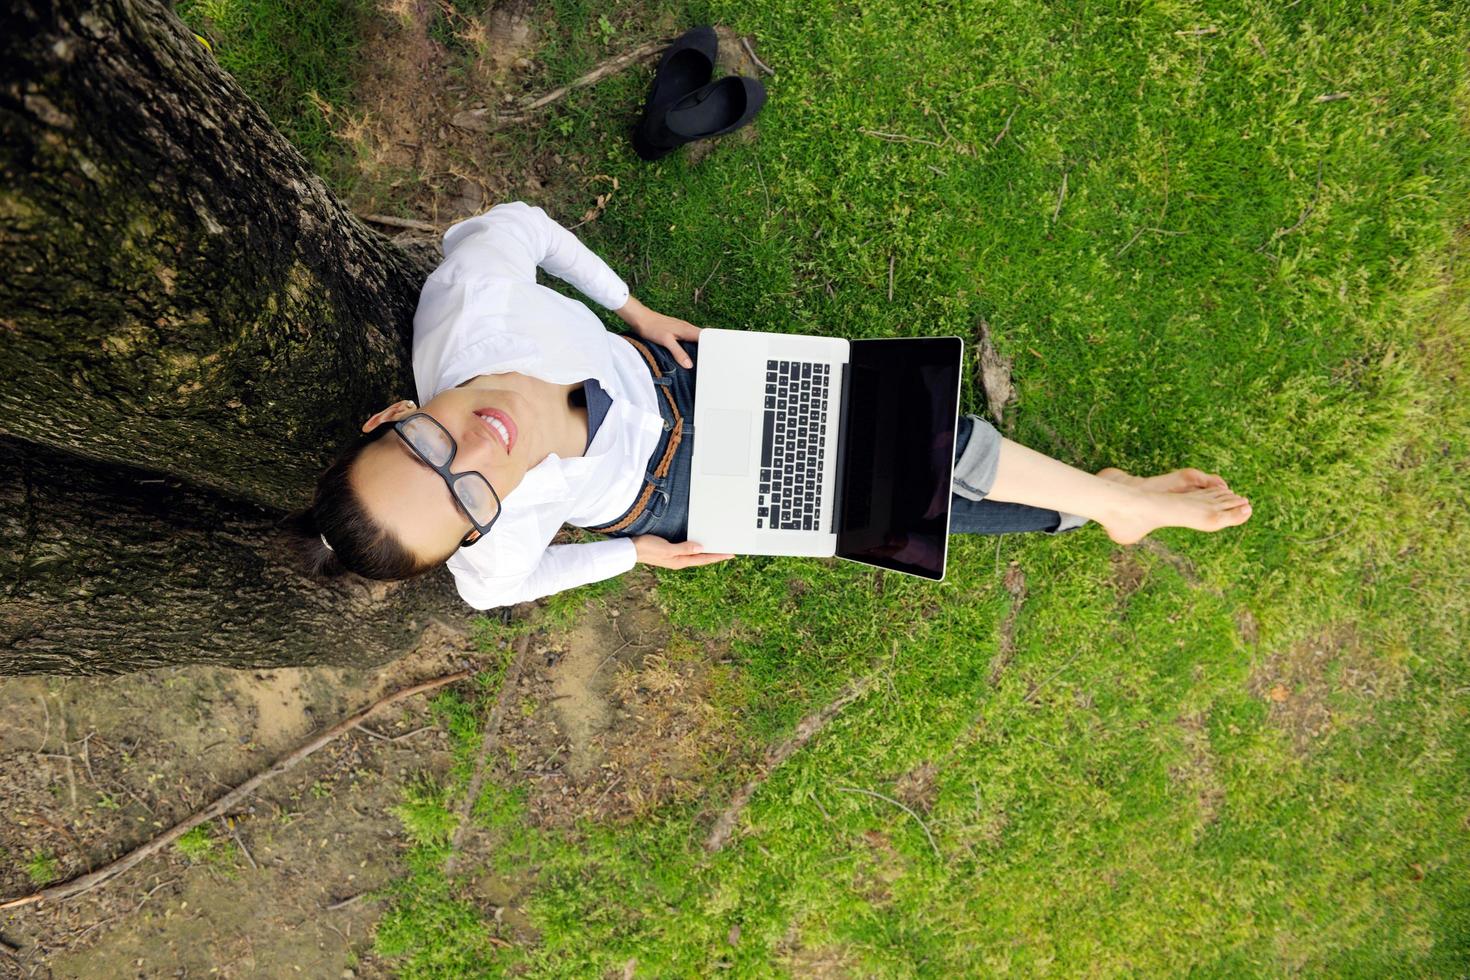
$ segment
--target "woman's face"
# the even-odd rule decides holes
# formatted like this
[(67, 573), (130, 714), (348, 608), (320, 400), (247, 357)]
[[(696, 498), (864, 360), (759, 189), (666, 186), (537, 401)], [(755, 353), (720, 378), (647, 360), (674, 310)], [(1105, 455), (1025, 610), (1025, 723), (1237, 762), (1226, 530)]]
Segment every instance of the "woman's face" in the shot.
[[(495, 387), (493, 377), (476, 379), (477, 387), (448, 388), (420, 409), (404, 400), (372, 416), (362, 427), (365, 432), (419, 412), (432, 416), (452, 436), (457, 448), (449, 468), (454, 474), (475, 470), (486, 478), (503, 502), (518, 485), (528, 471), (547, 454), (537, 444), (536, 433), (547, 431), (536, 417), (536, 407), (518, 391)], [(349, 476), (371, 518), (395, 533), (404, 546), (426, 563), (443, 561), (474, 526), (457, 504), (446, 482), (417, 456), (396, 432), (391, 432), (363, 450)]]

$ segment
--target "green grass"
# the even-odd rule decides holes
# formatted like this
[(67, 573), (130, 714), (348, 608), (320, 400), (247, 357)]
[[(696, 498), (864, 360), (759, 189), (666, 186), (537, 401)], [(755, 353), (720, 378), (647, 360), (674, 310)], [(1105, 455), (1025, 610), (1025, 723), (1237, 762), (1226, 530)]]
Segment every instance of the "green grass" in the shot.
[(201, 825), (193, 828), (178, 838), (173, 845), (191, 864), (203, 865), (227, 874), (232, 874), (238, 861), (238, 848), (234, 842), (218, 836), (209, 825)]
[(365, 17), (373, 8), (373, 0), (313, 0), (307, 3), (293, 3), (288, 0), (176, 0), (175, 9), (190, 28), (206, 39), (220, 65), (236, 77), (246, 91), (318, 170), (340, 182), (347, 179), (351, 169), (340, 164), (350, 152), (333, 130), (351, 107), (352, 67)]
[[(620, 181), (605, 215), (578, 231), (653, 307), (703, 325), (854, 336), (959, 335), (971, 341), (982, 317), (1015, 365), (1014, 436), (1079, 465), (1154, 470), (1189, 464), (1221, 471), (1256, 504), (1248, 527), (1216, 536), (1157, 534), (1193, 571), (1139, 549), (1142, 583), (1128, 596), (1114, 582), (1116, 548), (1095, 528), (1059, 539), (955, 540), (947, 581), (933, 586), (837, 563), (753, 558), (659, 578), (659, 597), (678, 628), (732, 636), (735, 669), (725, 692), (749, 741), (771, 743), (855, 676), (879, 669), (889, 675), (759, 789), (729, 849), (710, 857), (699, 846), (738, 773), (727, 773), (700, 805), (666, 806), (638, 825), (534, 833), (519, 818), (518, 786), (488, 786), (475, 811), (495, 839), (498, 872), (523, 876), (540, 945), (506, 952), (422, 839), (377, 941), (407, 976), (460, 976), (518, 968), (540, 977), (616, 974), (634, 957), (641, 976), (801, 974), (826, 961), (858, 975), (947, 977), (1000, 974), (1459, 975), (1470, 961), (1470, 672), (1465, 653), (1470, 398), (1463, 384), (1470, 330), (1468, 13), (1462, 4), (947, 3), (717, 2), (639, 11), (558, 0), (539, 52), (548, 84), (568, 80), (626, 40), (713, 18), (751, 35), (777, 74), (754, 141), (725, 140), (696, 165), (683, 152), (652, 166), (636, 161), (620, 135), (647, 83), (630, 71), (566, 97), (537, 126), (499, 137), (500, 159), (562, 158)], [(894, 795), (897, 778), (925, 762), (938, 767), (926, 832), (901, 809), (852, 789)], [(988, 680), (1009, 598), (997, 572), (1015, 560), (1028, 578), (1012, 662)], [(1314, 682), (1331, 721), (1319, 735), (1296, 736), (1289, 719)], [(545, 202), (573, 223), (594, 194), (571, 173)], [(1314, 667), (1305, 652), (1325, 632), (1353, 639)], [(1290, 694), (1284, 710), (1261, 692), (1275, 670)], [(589, 592), (554, 600), (560, 623)]]
[(58, 876), (60, 867), (59, 861), (55, 855), (48, 851), (41, 850), (34, 853), (26, 865), (27, 874), (33, 883), (38, 886), (42, 886), (52, 881)]

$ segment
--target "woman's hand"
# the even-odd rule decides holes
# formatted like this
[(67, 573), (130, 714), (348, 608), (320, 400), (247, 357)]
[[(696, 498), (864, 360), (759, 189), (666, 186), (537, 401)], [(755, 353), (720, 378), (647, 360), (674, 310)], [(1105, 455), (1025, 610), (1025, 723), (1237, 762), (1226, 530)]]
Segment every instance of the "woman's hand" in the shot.
[(652, 535), (633, 536), (638, 562), (663, 568), (678, 569), (707, 565), (734, 557), (730, 554), (710, 553), (704, 552), (702, 546), (694, 542), (673, 543), (663, 538)]
[(689, 356), (679, 345), (679, 341), (697, 342), (701, 329), (688, 322), (653, 311), (630, 295), (625, 305), (616, 311), (617, 315), (632, 327), (635, 334), (646, 341), (664, 346), (671, 352), (677, 363), (686, 368), (693, 368), (693, 363)]

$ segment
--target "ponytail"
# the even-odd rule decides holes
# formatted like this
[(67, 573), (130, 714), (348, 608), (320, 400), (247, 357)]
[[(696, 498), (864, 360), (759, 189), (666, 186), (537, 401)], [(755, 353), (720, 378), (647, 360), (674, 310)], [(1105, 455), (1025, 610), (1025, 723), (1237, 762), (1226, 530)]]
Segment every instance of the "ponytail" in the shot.
[(350, 480), (351, 467), (366, 448), (392, 430), (392, 425), (381, 424), (357, 440), (318, 477), (314, 500), (310, 506), (287, 516), (281, 523), (293, 539), (293, 546), (306, 573), (317, 580), (329, 580), (351, 573), (370, 579), (391, 581), (411, 578), (435, 568), (438, 562), (422, 562), (402, 545), (392, 531), (378, 524), (368, 513)]

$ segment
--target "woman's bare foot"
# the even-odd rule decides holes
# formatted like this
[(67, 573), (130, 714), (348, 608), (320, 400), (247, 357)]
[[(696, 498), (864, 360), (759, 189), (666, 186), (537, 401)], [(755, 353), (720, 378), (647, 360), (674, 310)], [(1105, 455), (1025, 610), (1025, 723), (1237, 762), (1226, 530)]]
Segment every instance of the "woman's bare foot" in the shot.
[(1150, 491), (1178, 493), (1201, 489), (1230, 489), (1223, 478), (1215, 474), (1207, 474), (1197, 469), (1189, 468), (1178, 469), (1169, 473), (1148, 477), (1137, 477), (1115, 467), (1101, 469), (1097, 474), (1101, 478)]
[[(1213, 486), (1165, 490), (1149, 489), (1134, 485), (1136, 499), (1115, 517), (1099, 520), (1111, 539), (1120, 544), (1133, 544), (1157, 528), (1174, 526), (1209, 532), (1243, 524), (1251, 515), (1251, 505), (1247, 499), (1223, 487)], [(1177, 471), (1151, 480), (1167, 480), (1184, 471)]]

